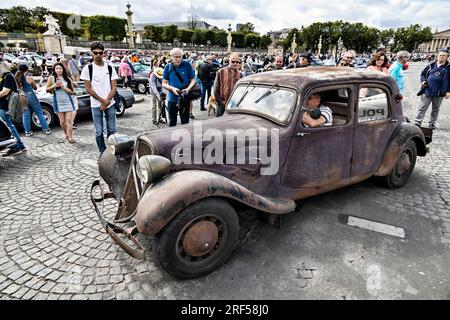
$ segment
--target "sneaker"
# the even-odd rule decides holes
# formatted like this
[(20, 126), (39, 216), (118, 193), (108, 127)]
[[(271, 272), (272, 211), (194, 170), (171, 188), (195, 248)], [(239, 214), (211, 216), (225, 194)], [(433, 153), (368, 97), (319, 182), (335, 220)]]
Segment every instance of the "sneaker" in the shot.
[(207, 109), (205, 108), (200, 108), (200, 111), (207, 111)]
[(190, 120), (191, 119), (195, 119), (194, 115), (191, 113), (189, 115)]
[(433, 130), (435, 130), (437, 128), (435, 124), (429, 124), (429, 128)]
[(25, 136), (28, 137), (32, 136), (33, 134), (33, 132), (25, 132)]
[(51, 134), (51, 130), (49, 129), (45, 130), (43, 130), (44, 133), (48, 135), (49, 134)]
[(77, 129), (77, 125), (74, 124), (72, 125), (73, 129)]
[(9, 156), (21, 154), (25, 149), (25, 148), (23, 149), (15, 148), (11, 148), (6, 152), (5, 156)]

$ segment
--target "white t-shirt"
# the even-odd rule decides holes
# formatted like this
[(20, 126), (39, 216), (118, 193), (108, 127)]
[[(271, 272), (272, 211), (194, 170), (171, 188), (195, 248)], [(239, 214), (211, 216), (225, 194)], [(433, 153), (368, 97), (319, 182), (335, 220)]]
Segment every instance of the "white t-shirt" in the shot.
[[(93, 68), (91, 86), (97, 95), (104, 99), (107, 98), (111, 91), (111, 86), (108, 67), (106, 63), (102, 66), (98, 66), (94, 63), (92, 63)], [(80, 78), (82, 80), (90, 80), (89, 73), (89, 69), (88, 65), (85, 65), (82, 70)], [(101, 106), (101, 102), (91, 96), (91, 108), (97, 108)], [(117, 72), (116, 72), (114, 67), (112, 67), (112, 73), (111, 80), (117, 80), (118, 78)], [(109, 108), (116, 102), (112, 98), (111, 103), (108, 107)]]

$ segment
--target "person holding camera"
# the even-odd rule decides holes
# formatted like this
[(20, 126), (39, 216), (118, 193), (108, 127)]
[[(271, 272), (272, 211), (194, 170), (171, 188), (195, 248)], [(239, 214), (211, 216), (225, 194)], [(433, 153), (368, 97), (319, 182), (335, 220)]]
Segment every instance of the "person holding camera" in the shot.
[(183, 50), (179, 48), (173, 48), (171, 51), (172, 62), (164, 67), (163, 76), (163, 88), (169, 91), (167, 98), (168, 113), (169, 119), (169, 127), (176, 126), (177, 122), (177, 115), (179, 111), (181, 124), (185, 124), (189, 123), (189, 109), (190, 105), (189, 92), (195, 84), (195, 71), (191, 64), (187, 61), (182, 60)]
[(331, 126), (333, 121), (332, 112), (330, 108), (321, 104), (321, 96), (318, 94), (311, 94), (308, 99), (305, 107), (303, 108), (304, 112), (302, 118), (302, 123), (307, 127)]
[(415, 125), (420, 126), (425, 117), (426, 112), (431, 102), (432, 106), (432, 110), (429, 122), (429, 128), (435, 130), (440, 107), (444, 98), (447, 99), (450, 97), (450, 64), (448, 61), (449, 52), (445, 50), (440, 50), (437, 57), (437, 61), (433, 62), (425, 67), (421, 73), (421, 89), (417, 95), (421, 95), (421, 104), (419, 108), (419, 111), (415, 119)]

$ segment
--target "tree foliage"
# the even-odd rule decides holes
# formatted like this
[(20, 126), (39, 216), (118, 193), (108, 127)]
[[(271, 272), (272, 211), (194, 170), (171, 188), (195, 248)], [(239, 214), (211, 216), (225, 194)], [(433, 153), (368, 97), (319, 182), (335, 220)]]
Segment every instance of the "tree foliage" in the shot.
[(254, 33), (254, 25), (252, 23), (248, 22), (240, 26), (239, 30), (236, 30), (240, 33), (246, 34), (250, 33)]
[(144, 38), (149, 39), (155, 42), (162, 42), (163, 40), (163, 33), (164, 31), (163, 27), (156, 26), (152, 25), (146, 25), (144, 28), (145, 33), (144, 34)]
[(163, 40), (166, 42), (173, 42), (176, 37), (177, 39), (178, 33), (178, 27), (175, 25), (168, 25), (170, 26), (163, 27)]

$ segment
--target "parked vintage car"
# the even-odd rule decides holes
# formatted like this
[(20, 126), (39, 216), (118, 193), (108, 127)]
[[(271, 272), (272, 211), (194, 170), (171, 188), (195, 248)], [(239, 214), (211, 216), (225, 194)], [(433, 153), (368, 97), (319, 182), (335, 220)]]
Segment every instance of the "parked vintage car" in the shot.
[[(51, 127), (58, 123), (58, 117), (53, 111), (53, 97), (51, 94), (47, 93), (44, 86), (37, 91), (37, 95), (42, 107), (43, 112), (48, 124)], [(77, 114), (77, 116), (82, 116), (87, 114), (91, 114), (90, 103), (90, 97), (85, 88), (83, 82), (77, 82), (78, 86), (75, 90), (79, 107)], [(134, 94), (131, 89), (123, 88), (117, 88), (120, 98), (120, 104), (116, 112), (116, 116), (122, 116), (128, 108), (132, 107), (135, 101)], [(40, 128), (39, 120), (36, 114), (33, 112), (31, 120), (32, 128), (35, 130)], [(19, 127), (23, 125), (18, 122)]]
[[(260, 73), (243, 78), (236, 84), (223, 117), (203, 121), (188, 125), (157, 130), (139, 134), (136, 138), (115, 134), (108, 139), (108, 147), (99, 160), (99, 173), (110, 189), (104, 192), (100, 180), (93, 181), (91, 199), (101, 222), (107, 233), (127, 252), (135, 258), (144, 259), (144, 250), (134, 234), (139, 233), (154, 236), (152, 245), (155, 257), (170, 275), (180, 278), (192, 278), (208, 274), (220, 266), (230, 255), (238, 238), (239, 222), (236, 210), (242, 206), (258, 210), (273, 224), (283, 215), (294, 211), (299, 200), (353, 184), (375, 176), (391, 188), (399, 188), (406, 184), (414, 168), (417, 156), (426, 156), (431, 136), (427, 130), (428, 141), (421, 129), (406, 120), (402, 110), (401, 97), (394, 79), (385, 74), (364, 69), (324, 67), (310, 67)], [(308, 98), (313, 94), (319, 94), (323, 105), (329, 106), (334, 114), (331, 126), (307, 127), (301, 121)], [(114, 223), (106, 221), (98, 204), (107, 198), (115, 198), (119, 204)], [(211, 162), (211, 135), (214, 131), (216, 161)], [(193, 138), (187, 142), (187, 149), (180, 147), (179, 136)], [(233, 140), (241, 138), (241, 143), (228, 144), (230, 135)], [(235, 161), (241, 154), (245, 161)], [(269, 152), (273, 158), (267, 162)], [(117, 223), (126, 223), (121, 228)]]
[[(151, 70), (149, 66), (139, 63), (133, 63), (133, 77), (131, 85), (132, 88), (139, 93), (144, 94), (147, 92), (149, 84), (149, 74)], [(120, 78), (117, 81), (117, 85), (123, 87), (123, 83), (124, 83), (123, 79), (119, 74), (118, 70), (120, 64), (113, 64)]]

